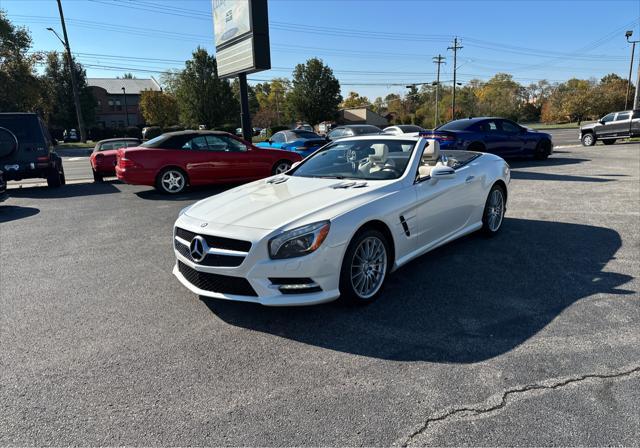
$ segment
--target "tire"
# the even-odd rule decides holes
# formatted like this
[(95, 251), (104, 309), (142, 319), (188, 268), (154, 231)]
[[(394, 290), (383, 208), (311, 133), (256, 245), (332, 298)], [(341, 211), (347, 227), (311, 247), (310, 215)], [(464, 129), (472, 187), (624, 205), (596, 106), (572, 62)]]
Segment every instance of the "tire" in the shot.
[(489, 193), (484, 208), (482, 220), (482, 232), (487, 236), (493, 236), (498, 233), (501, 228), (506, 208), (506, 195), (504, 189), (500, 185), (494, 184)]
[(583, 146), (591, 146), (595, 145), (596, 141), (596, 139), (592, 132), (588, 132), (583, 135), (581, 139)]
[(610, 139), (606, 140), (602, 140), (603, 142), (603, 144), (608, 145), (613, 145), (616, 141), (616, 139)]
[(103, 176), (94, 170), (93, 171), (92, 169), (93, 173), (94, 182), (98, 183), (102, 183), (104, 181)]
[(286, 160), (279, 160), (272, 168), (272, 175), (282, 174), (283, 173), (287, 171), (291, 168), (292, 164), (290, 161)]
[(482, 143), (475, 142), (470, 145), (469, 145), (468, 149), (469, 151), (482, 152), (486, 152), (486, 148), (485, 147)]
[(61, 162), (55, 161), (53, 166), (49, 170), (47, 177), (47, 184), (49, 188), (58, 188), (66, 184), (66, 181), (63, 168)]
[[(384, 235), (377, 230), (370, 229), (356, 234), (350, 243), (346, 251), (341, 268), (340, 277), (340, 300), (349, 304), (364, 305), (371, 303), (379, 296), (390, 267), (390, 252), (389, 243)], [(359, 263), (366, 255), (368, 249), (373, 252), (367, 262)], [(372, 282), (369, 287), (367, 282)]]
[(549, 156), (551, 152), (551, 147), (550, 143), (546, 140), (541, 140), (537, 145), (534, 154), (534, 158), (537, 160), (546, 160)]
[(178, 194), (182, 192), (186, 189), (188, 182), (187, 176), (181, 169), (173, 167), (169, 167), (162, 170), (157, 177), (156, 182), (156, 188), (160, 191), (167, 194)]

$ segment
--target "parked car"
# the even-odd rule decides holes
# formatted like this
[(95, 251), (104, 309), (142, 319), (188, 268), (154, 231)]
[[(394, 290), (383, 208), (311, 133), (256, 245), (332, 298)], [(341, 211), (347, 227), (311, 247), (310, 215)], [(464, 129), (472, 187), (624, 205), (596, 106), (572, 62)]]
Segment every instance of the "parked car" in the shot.
[(381, 134), (382, 130), (376, 126), (370, 125), (344, 125), (333, 128), (327, 135), (328, 140), (335, 140), (341, 138), (357, 136), (371, 134)]
[(104, 177), (111, 176), (115, 176), (116, 155), (119, 148), (126, 147), (131, 147), (138, 146), (142, 140), (135, 138), (114, 138), (103, 140), (97, 142), (89, 159), (92, 168), (93, 176), (95, 182), (102, 182)]
[(305, 131), (307, 130), (294, 129), (296, 130), (289, 130), (276, 132), (268, 141), (261, 142), (257, 144), (258, 147), (273, 148), (296, 152), (304, 158), (328, 142), (326, 139), (313, 132)]
[(466, 151), (440, 151), (438, 141), (411, 136), (368, 135), (343, 139), (325, 146), (286, 173), (241, 186), (200, 201), (182, 210), (174, 226), (173, 241), (176, 260), (173, 273), (186, 288), (201, 296), (271, 305), (307, 305), (330, 301), (339, 297), (352, 303), (367, 304), (377, 297), (388, 273), (431, 250), (469, 233), (481, 230), (489, 236), (499, 233), (507, 204), (510, 168), (499, 156)]
[(302, 130), (310, 132), (314, 132), (314, 127), (307, 123), (303, 123), (305, 124), (301, 124), (296, 127), (296, 130)]
[(628, 110), (626, 111), (612, 112), (603, 117), (595, 123), (585, 125), (580, 128), (579, 135), (581, 141), (584, 146), (592, 146), (599, 140), (608, 145), (614, 144), (617, 139), (625, 138), (640, 137), (640, 110)]
[(5, 181), (33, 178), (45, 178), (49, 187), (58, 187), (65, 184), (64, 170), (62, 160), (54, 150), (55, 141), (51, 137), (45, 124), (39, 116), (34, 113), (0, 113), (0, 169), (4, 170)]
[(69, 130), (64, 130), (63, 135), (63, 141), (66, 142), (78, 142), (80, 139), (78, 133), (75, 129), (71, 129)]
[(178, 194), (190, 186), (249, 181), (288, 171), (294, 162), (301, 161), (302, 157), (294, 152), (260, 148), (229, 133), (217, 131), (196, 131), (190, 130), (163, 134), (136, 147), (118, 149), (117, 154), (116, 174), (119, 180), (132, 184), (154, 186), (163, 193)]
[(427, 130), (417, 125), (397, 125), (391, 126), (383, 129), (383, 133), (394, 135), (398, 135), (410, 133), (416, 133), (421, 132)]
[(523, 127), (508, 119), (493, 117), (478, 117), (476, 118), (459, 119), (444, 124), (432, 131), (426, 131), (420, 134), (428, 138), (437, 138), (440, 142), (441, 148), (446, 149), (475, 151), (492, 153), (504, 157), (532, 156), (541, 160), (548, 158), (553, 152), (552, 135)]
[(6, 192), (6, 182), (4, 178), (4, 173), (0, 169), (0, 202), (2, 202), (6, 200), (8, 196)]

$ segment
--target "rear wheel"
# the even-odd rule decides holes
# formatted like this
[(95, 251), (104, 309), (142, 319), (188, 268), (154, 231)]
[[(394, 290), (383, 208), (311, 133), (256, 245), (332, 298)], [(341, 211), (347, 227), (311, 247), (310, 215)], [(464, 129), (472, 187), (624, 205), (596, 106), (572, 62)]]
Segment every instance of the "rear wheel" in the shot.
[(156, 188), (164, 193), (173, 194), (177, 194), (183, 192), (187, 185), (187, 178), (185, 173), (181, 169), (170, 167), (172, 168), (167, 168), (161, 171), (156, 180)]
[(340, 283), (341, 300), (354, 304), (367, 304), (373, 302), (379, 294), (384, 283), (389, 266), (389, 244), (385, 236), (377, 230), (371, 229), (355, 235), (348, 247), (341, 268)]
[(546, 160), (549, 156), (551, 152), (551, 146), (550, 142), (546, 140), (541, 140), (537, 145), (534, 154), (534, 158), (538, 160)]
[(584, 146), (593, 146), (596, 142), (595, 136), (590, 132), (589, 133), (585, 133), (582, 137), (581, 141)]
[(272, 171), (272, 175), (282, 174), (283, 173), (287, 171), (291, 168), (291, 162), (286, 160), (280, 160), (273, 166)]
[(606, 145), (611, 145), (615, 143), (616, 139), (609, 139), (607, 140), (603, 140), (603, 143)]
[(99, 183), (103, 182), (103, 176), (97, 172), (98, 171), (93, 170), (93, 174), (94, 182)]
[(66, 181), (65, 179), (64, 170), (61, 161), (55, 161), (53, 166), (49, 170), (47, 177), (47, 183), (48, 187), (53, 188), (57, 188), (61, 186), (65, 185)]
[(506, 197), (504, 189), (500, 186), (496, 184), (492, 188), (489, 193), (485, 206), (483, 214), (482, 223), (483, 223), (482, 230), (485, 235), (490, 236), (497, 234), (501, 227), (506, 209)]

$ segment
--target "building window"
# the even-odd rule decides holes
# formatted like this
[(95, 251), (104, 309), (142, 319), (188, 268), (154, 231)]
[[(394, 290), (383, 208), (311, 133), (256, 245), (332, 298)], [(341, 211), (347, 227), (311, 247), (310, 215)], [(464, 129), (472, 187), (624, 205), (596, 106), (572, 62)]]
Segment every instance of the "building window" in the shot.
[(114, 104), (113, 100), (108, 100), (109, 109), (112, 111), (115, 111)]
[(116, 100), (115, 103), (117, 112), (118, 111), (122, 111), (122, 106), (120, 100)]

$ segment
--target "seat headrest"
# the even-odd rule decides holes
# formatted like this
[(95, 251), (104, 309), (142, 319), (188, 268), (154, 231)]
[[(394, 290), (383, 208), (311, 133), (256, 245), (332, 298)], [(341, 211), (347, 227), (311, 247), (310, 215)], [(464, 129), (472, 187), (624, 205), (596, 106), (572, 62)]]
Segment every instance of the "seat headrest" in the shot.
[(422, 160), (426, 162), (431, 162), (436, 161), (440, 158), (440, 154), (439, 143), (437, 140), (433, 140), (429, 139), (425, 148), (422, 156)]
[(382, 143), (377, 143), (379, 144), (374, 144), (370, 147), (374, 150), (374, 154), (370, 155), (368, 159), (374, 160), (383, 161), (387, 159), (389, 151), (389, 149), (387, 145)]

